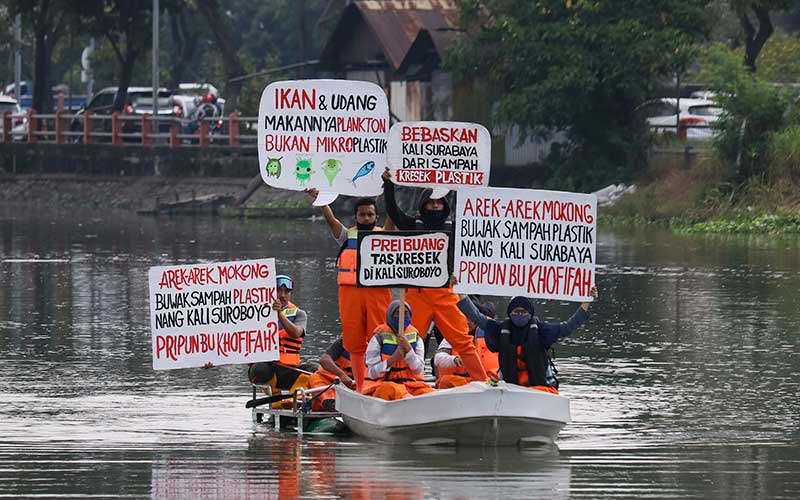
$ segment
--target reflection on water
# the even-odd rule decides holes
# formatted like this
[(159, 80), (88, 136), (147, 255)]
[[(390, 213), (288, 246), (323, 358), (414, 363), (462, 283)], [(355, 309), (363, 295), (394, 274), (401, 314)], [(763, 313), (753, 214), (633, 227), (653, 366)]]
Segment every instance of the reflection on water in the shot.
[[(280, 271), (295, 277), (297, 302), (310, 313), (309, 336), (303, 348), (312, 359), (338, 334), (335, 276), (336, 246), (321, 221), (244, 222), (214, 218), (145, 218), (122, 212), (54, 212), (0, 205), (0, 497), (163, 498), (475, 498), (800, 498), (800, 404), (797, 397), (800, 375), (797, 325), (800, 321), (800, 246), (796, 240), (675, 236), (659, 232), (601, 232), (598, 248), (600, 299), (587, 326), (555, 348), (563, 394), (571, 398), (574, 421), (563, 430), (557, 448), (523, 449), (415, 448), (382, 446), (352, 437), (335, 440), (275, 433), (253, 423), (244, 405), (249, 393), (242, 366), (226, 366), (211, 370), (152, 371), (146, 270), (153, 265), (275, 257)], [(553, 321), (568, 317), (575, 304), (537, 303), (538, 316)]]

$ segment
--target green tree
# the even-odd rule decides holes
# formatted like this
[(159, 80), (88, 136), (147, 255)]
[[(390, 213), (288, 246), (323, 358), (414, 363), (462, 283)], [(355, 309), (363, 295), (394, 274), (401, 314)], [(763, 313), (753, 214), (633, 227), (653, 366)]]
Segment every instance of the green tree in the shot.
[(555, 150), (550, 159), (559, 188), (592, 189), (605, 181), (627, 178), (635, 165), (642, 163), (646, 144), (645, 121), (636, 118), (636, 109), (665, 77), (672, 75), (691, 59), (693, 41), (706, 33), (704, 10), (707, 0), (612, 0), (601, 2), (586, 0), (543, 0), (520, 2), (509, 0), (458, 0), (464, 33), (447, 56), (446, 65), (458, 76), (486, 81), (496, 101), (495, 118), (499, 124), (518, 126), (525, 135), (547, 135), (548, 131), (565, 130), (570, 142)]
[(725, 112), (714, 125), (721, 131), (714, 140), (715, 151), (728, 170), (728, 179), (740, 186), (753, 178), (761, 176), (767, 171), (770, 137), (791, 123), (793, 99), (789, 91), (769, 83), (759, 74), (753, 73), (741, 63), (741, 54), (720, 44), (714, 44), (707, 49), (702, 59), (704, 68), (701, 77), (717, 94), (717, 100)]
[(47, 112), (52, 109), (51, 82), (52, 55), (56, 46), (72, 18), (69, 0), (5, 0), (11, 18), (16, 14), (21, 14), (24, 26), (33, 32), (34, 50), (34, 60), (33, 107), (40, 112)]
[[(80, 17), (81, 26), (91, 34), (103, 38), (110, 44), (118, 64), (117, 83), (118, 91), (112, 107), (116, 110), (122, 110), (127, 97), (127, 90), (133, 79), (136, 61), (145, 52), (152, 39), (152, 2), (136, 0), (83, 0), (75, 5)], [(168, 6), (169, 1), (162, 1), (159, 6), (163, 9)]]
[(242, 90), (242, 81), (233, 79), (244, 74), (244, 67), (239, 56), (240, 40), (235, 34), (230, 15), (223, 8), (218, 0), (198, 0), (198, 6), (199, 10), (205, 18), (216, 42), (217, 49), (221, 54), (225, 76), (225, 91), (226, 105), (229, 111), (237, 110), (239, 96)]
[(800, 82), (800, 60), (797, 55), (800, 55), (800, 38), (796, 35), (777, 35), (772, 37), (764, 47), (759, 57), (759, 72), (763, 78), (771, 82), (793, 83)]
[[(731, 7), (738, 17), (745, 36), (744, 63), (752, 72), (756, 72), (756, 60), (765, 44), (774, 32), (771, 16), (771, 12), (785, 10), (791, 5), (790, 0), (731, 0)], [(753, 22), (754, 17), (757, 27)]]

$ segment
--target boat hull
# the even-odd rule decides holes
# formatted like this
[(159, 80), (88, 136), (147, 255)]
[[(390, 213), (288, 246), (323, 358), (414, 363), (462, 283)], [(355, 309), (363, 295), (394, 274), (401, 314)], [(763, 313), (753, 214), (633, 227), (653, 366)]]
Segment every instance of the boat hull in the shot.
[(508, 384), (501, 382), (495, 386), (485, 383), (474, 382), (464, 386), (395, 401), (386, 401), (357, 393), (341, 386), (337, 388), (337, 409), (350, 429), (356, 434), (383, 442), (403, 444), (452, 444), (462, 446), (510, 446), (529, 443), (553, 443), (561, 429), (570, 421), (569, 400), (565, 397)]

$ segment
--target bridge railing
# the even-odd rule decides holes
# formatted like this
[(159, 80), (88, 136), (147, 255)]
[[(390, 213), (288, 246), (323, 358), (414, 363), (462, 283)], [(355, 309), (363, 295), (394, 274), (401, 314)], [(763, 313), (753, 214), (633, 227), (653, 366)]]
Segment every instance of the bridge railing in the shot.
[(202, 147), (221, 146), (247, 148), (255, 148), (257, 144), (257, 117), (239, 116), (236, 112), (224, 117), (206, 118), (199, 120), (185, 120), (175, 117), (154, 117), (149, 114), (128, 114), (116, 112), (109, 114), (97, 114), (87, 110), (79, 113), (67, 113), (62, 108), (51, 114), (38, 113), (31, 108), (23, 115), (4, 112), (2, 116), (2, 142), (7, 144), (13, 142), (57, 144), (80, 143), (86, 144), (141, 145), (159, 145), (173, 147)]

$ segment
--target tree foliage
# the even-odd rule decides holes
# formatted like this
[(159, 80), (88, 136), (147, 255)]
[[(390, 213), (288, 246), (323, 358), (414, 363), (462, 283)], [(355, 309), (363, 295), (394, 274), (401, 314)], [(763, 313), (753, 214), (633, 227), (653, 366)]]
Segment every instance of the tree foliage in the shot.
[(459, 0), (465, 33), (448, 55), (447, 64), (458, 76), (485, 80), (493, 91), (496, 103), (495, 114), (498, 123), (517, 126), (526, 135), (544, 135), (553, 130), (567, 130), (569, 143), (555, 150), (556, 175), (562, 188), (591, 188), (609, 179), (625, 177), (641, 159), (645, 144), (644, 123), (636, 118), (636, 109), (662, 80), (680, 70), (691, 60), (693, 40), (706, 34), (703, 11), (707, 0), (614, 0), (602, 2), (586, 0), (542, 0), (523, 2), (507, 0)]
[(14, 15), (20, 14), (25, 28), (33, 33), (34, 59), (33, 107), (42, 112), (47, 112), (52, 109), (51, 88), (51, 62), (53, 53), (56, 46), (72, 18), (68, 0), (7, 0), (6, 5), (10, 14), (9, 19)]
[(714, 140), (714, 148), (728, 170), (728, 179), (740, 185), (753, 178), (761, 176), (768, 170), (770, 141), (773, 134), (786, 128), (794, 120), (792, 111), (795, 100), (788, 90), (770, 83), (762, 75), (750, 72), (741, 62), (740, 54), (720, 44), (716, 44), (709, 47), (703, 57), (705, 69), (701, 76), (717, 94), (717, 100), (725, 111), (715, 125), (720, 131)]
[(745, 36), (744, 64), (752, 71), (756, 72), (756, 61), (764, 45), (774, 32), (774, 28), (771, 16), (772, 12), (785, 10), (791, 5), (791, 0), (730, 0), (732, 10), (737, 16)]

